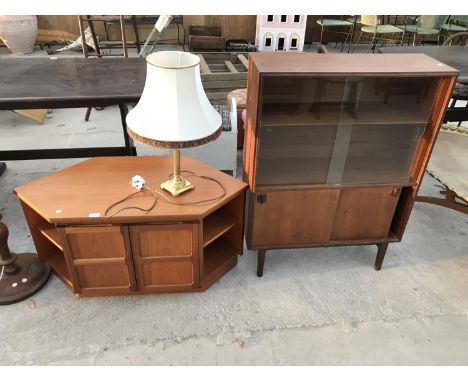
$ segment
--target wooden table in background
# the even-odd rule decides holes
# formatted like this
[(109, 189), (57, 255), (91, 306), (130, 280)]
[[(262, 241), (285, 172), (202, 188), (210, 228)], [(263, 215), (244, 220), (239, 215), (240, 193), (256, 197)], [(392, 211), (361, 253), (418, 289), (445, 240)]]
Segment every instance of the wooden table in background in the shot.
[(119, 105), (125, 145), (120, 147), (101, 147), (45, 149), (39, 150), (32, 148), (21, 150), (0, 150), (0, 161), (34, 159), (81, 158), (100, 156), (122, 156), (137, 155), (131, 139), (127, 134), (125, 121), (128, 103), (137, 103), (141, 95), (146, 76), (146, 61), (139, 58), (108, 58), (101, 60), (77, 58), (50, 59), (46, 58), (1, 58), (0, 63), (0, 110), (56, 108), (76, 108), (101, 107), (115, 105)]

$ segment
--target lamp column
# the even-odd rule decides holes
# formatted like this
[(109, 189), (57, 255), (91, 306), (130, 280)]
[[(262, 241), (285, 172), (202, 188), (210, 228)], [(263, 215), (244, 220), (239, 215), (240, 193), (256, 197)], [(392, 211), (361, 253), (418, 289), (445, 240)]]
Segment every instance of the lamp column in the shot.
[[(9, 233), (7, 226), (0, 221), (0, 299), (0, 304), (11, 304), (25, 299), (33, 294), (45, 285), (50, 275), (50, 269), (47, 264), (41, 262), (34, 254), (26, 253), (15, 254), (10, 252), (7, 242)], [(0, 213), (0, 220), (3, 218)]]

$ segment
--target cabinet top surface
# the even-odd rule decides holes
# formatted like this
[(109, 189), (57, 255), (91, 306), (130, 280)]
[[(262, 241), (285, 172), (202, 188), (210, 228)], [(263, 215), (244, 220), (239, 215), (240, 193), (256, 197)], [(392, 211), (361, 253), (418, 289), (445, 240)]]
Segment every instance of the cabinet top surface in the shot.
[(425, 54), (420, 53), (408, 54), (326, 54), (304, 53), (279, 53), (252, 53), (248, 56), (260, 73), (272, 73), (279, 74), (283, 73), (329, 75), (413, 75), (453, 76), (458, 74), (457, 70)]
[[(188, 179), (196, 187), (175, 199), (160, 189), (160, 185), (172, 172), (172, 157), (147, 156), (147, 157), (105, 157), (93, 158), (18, 187), (14, 190), (21, 200), (52, 223), (73, 224), (109, 224), (188, 220), (195, 220), (207, 215), (245, 190), (247, 185), (243, 182), (189, 157), (181, 157), (181, 171), (191, 171), (196, 174), (212, 177), (222, 183), (226, 190), (226, 194), (222, 199), (198, 205), (174, 205), (166, 202), (162, 197), (158, 196), (157, 204), (149, 213), (134, 209), (125, 210), (112, 217), (104, 217), (106, 209), (114, 203), (137, 191), (129, 185), (131, 178), (136, 175), (142, 176), (149, 187), (163, 193), (170, 199), (178, 203), (187, 203), (214, 198), (223, 193), (222, 189), (213, 182), (192, 176)], [(143, 192), (134, 196), (110, 210), (109, 215), (122, 208), (131, 206), (133, 207), (148, 208), (152, 205), (154, 198), (150, 192)]]

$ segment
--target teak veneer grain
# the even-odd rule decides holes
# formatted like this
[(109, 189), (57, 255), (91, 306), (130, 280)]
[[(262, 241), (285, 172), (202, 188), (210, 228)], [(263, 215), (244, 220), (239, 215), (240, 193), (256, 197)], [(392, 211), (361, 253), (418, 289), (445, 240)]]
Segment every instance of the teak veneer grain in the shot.
[[(172, 165), (170, 158), (162, 157), (107, 157), (91, 159), (16, 188), (16, 192), (20, 200), (40, 259), (49, 263), (54, 271), (77, 296), (123, 295), (168, 292), (204, 291), (237, 264), (237, 256), (243, 252), (243, 226), (246, 184), (221, 172), (190, 158), (182, 157), (181, 167), (196, 174), (209, 176), (221, 182), (226, 190), (226, 194), (218, 200), (197, 205), (172, 205), (159, 198), (155, 208), (147, 213), (136, 210), (126, 210), (111, 217), (103, 216), (107, 207), (135, 191), (129, 184), (131, 177), (138, 174), (144, 177), (148, 186), (158, 189), (161, 182), (171, 173)], [(195, 189), (173, 200), (176, 204), (208, 199), (221, 194), (222, 190), (215, 183), (191, 176)], [(117, 207), (111, 213), (123, 207), (133, 206), (148, 207), (153, 201), (148, 191), (131, 198)]]
[(379, 245), (374, 269), (380, 270), (389, 243), (401, 240), (454, 84), (458, 73), (455, 69), (423, 54), (354, 55), (274, 53), (250, 53), (249, 60), (244, 162), (244, 180), (249, 183), (246, 231), (247, 248), (258, 250), (257, 276), (262, 276), (267, 249), (369, 244)]

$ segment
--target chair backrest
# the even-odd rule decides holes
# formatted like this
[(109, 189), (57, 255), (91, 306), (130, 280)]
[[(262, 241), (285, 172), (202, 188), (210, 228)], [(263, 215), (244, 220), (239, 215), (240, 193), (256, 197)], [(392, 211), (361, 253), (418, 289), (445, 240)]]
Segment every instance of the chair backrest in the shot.
[(468, 32), (460, 32), (452, 35), (446, 39), (443, 43), (443, 45), (460, 45), (464, 46), (468, 45)]
[(418, 27), (427, 28), (431, 28), (440, 29), (443, 24), (447, 21), (448, 17), (448, 15), (423, 15), (418, 18)]
[(361, 15), (361, 23), (362, 25), (373, 26), (377, 26), (379, 23), (379, 16), (375, 15)]

